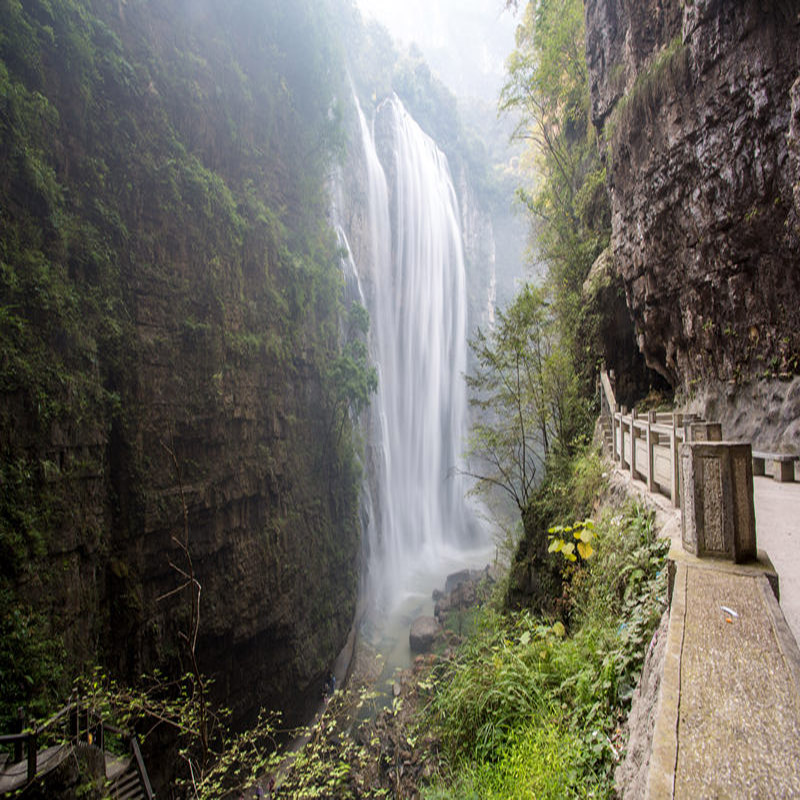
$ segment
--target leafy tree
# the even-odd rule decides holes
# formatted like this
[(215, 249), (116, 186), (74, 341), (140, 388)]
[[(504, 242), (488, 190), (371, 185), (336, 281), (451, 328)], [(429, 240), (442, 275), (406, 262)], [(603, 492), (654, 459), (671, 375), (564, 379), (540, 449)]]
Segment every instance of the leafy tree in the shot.
[(578, 384), (568, 358), (559, 344), (553, 309), (543, 288), (527, 284), (505, 311), (498, 311), (496, 326), (487, 333), (480, 330), (470, 343), (477, 367), (466, 379), (471, 392), (471, 405), (480, 412), (471, 432), (470, 451), (474, 465), (471, 472), (481, 490), (500, 489), (511, 498), (523, 515), (529, 504), (541, 469), (551, 452), (569, 449), (582, 415), (583, 404), (580, 398)]
[(586, 350), (588, 321), (582, 302), (582, 288), (593, 262), (608, 244), (610, 233), (610, 208), (605, 188), (605, 170), (600, 161), (594, 129), (591, 124), (587, 69), (585, 60), (583, 3), (579, 0), (531, 0), (526, 7), (523, 20), (517, 31), (516, 48), (508, 59), (508, 79), (501, 93), (500, 111), (517, 113), (519, 121), (514, 136), (528, 144), (528, 158), (537, 177), (532, 188), (522, 188), (517, 192), (531, 213), (536, 231), (536, 248), (548, 268), (548, 280), (561, 335), (574, 359), (577, 370), (590, 371), (593, 365)]

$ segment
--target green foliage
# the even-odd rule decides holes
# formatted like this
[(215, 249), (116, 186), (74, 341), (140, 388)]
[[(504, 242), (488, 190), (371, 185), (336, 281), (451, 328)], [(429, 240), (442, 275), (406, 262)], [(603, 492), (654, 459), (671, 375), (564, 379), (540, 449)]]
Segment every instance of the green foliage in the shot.
[(337, 427), (340, 437), (348, 412), (357, 417), (367, 406), (371, 396), (377, 391), (378, 380), (376, 367), (370, 366), (367, 347), (365, 339), (369, 328), (369, 315), (367, 309), (354, 301), (350, 308), (342, 353), (331, 362), (327, 374), (327, 378), (332, 396), (331, 405), (331, 425)]
[(587, 448), (576, 456), (555, 455), (548, 462), (544, 479), (531, 498), (523, 516), (526, 538), (534, 542), (536, 551), (547, 545), (549, 528), (559, 525), (569, 526), (575, 518), (588, 517), (593, 511), (593, 506), (604, 484), (602, 460), (597, 453)]
[[(170, 733), (166, 738), (177, 739), (177, 751), (181, 768), (176, 770), (173, 789), (199, 800), (210, 800), (250, 788), (264, 772), (274, 770), (279, 762), (276, 738), (280, 720), (278, 715), (260, 711), (256, 723), (246, 730), (237, 733), (230, 730), (230, 710), (219, 707), (204, 708), (198, 700), (196, 676), (189, 674), (171, 682), (157, 671), (142, 679), (139, 689), (123, 685), (110, 678), (102, 669), (96, 669), (76, 682), (75, 688), (81, 704), (108, 723), (125, 731), (138, 732), (142, 740), (166, 728)], [(201, 738), (201, 732), (206, 720), (210, 720), (207, 754)], [(212, 680), (203, 678), (206, 689), (210, 689)], [(159, 741), (165, 741), (163, 734)]]
[(527, 284), (509, 307), (498, 312), (496, 326), (486, 334), (480, 330), (470, 343), (475, 357), (476, 367), (467, 378), (471, 403), (480, 413), (471, 430), (470, 453), (477, 465), (473, 473), (479, 489), (499, 488), (509, 495), (523, 514), (527, 508), (536, 486), (539, 470), (551, 455), (571, 453), (577, 443), (578, 432), (585, 427), (588, 419), (569, 360), (560, 345), (551, 307), (543, 290)]
[(582, 740), (573, 732), (553, 720), (550, 724), (516, 728), (509, 738), (497, 762), (483, 762), (461, 765), (452, 779), (437, 781), (422, 793), (425, 800), (520, 800), (561, 800), (565, 798), (599, 798), (611, 795), (598, 779), (586, 774), (576, 767), (575, 755), (583, 746)]
[(584, 392), (590, 392), (598, 345), (584, 334), (595, 326), (582, 302), (582, 286), (594, 261), (608, 243), (610, 232), (610, 208), (605, 188), (605, 170), (600, 162), (594, 130), (591, 124), (587, 69), (585, 60), (583, 3), (578, 0), (530, 0), (517, 33), (516, 49), (508, 59), (508, 80), (501, 93), (500, 110), (517, 112), (520, 121), (515, 136), (528, 144), (528, 157), (537, 176), (533, 188), (521, 188), (519, 194), (534, 219), (537, 251), (548, 267), (548, 280), (562, 342), (573, 363), (573, 370), (584, 380)]
[[(438, 676), (436, 694), (430, 709), (430, 719), (441, 739), (447, 768), (429, 797), (568, 796), (613, 797), (613, 768), (620, 744), (618, 730), (638, 676), (649, 640), (665, 605), (667, 544), (655, 538), (652, 514), (633, 506), (621, 514), (603, 513), (594, 526), (592, 540), (596, 547), (595, 557), (567, 566), (570, 631), (560, 622), (550, 624), (522, 611), (502, 618), (487, 610), (479, 633), (462, 646), (455, 660)], [(515, 794), (514, 783), (525, 786), (526, 775), (533, 783), (533, 794)], [(547, 783), (550, 775), (560, 776), (558, 783)], [(582, 523), (581, 534), (592, 528)], [(552, 794), (560, 784), (563, 794)]]
[(44, 717), (62, 695), (66, 680), (63, 643), (59, 637), (52, 634), (48, 620), (31, 608), (18, 603), (7, 588), (0, 586), (0, 687), (0, 730), (4, 733), (12, 731), (12, 722), (17, 718), (17, 708), (22, 707), (29, 716)]

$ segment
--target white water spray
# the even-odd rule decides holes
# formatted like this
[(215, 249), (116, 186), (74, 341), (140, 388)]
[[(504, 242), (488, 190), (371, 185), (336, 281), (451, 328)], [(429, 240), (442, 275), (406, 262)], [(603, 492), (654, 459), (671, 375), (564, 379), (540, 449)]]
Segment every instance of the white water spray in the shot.
[(467, 485), (459, 470), (466, 432), (466, 286), (457, 200), (445, 156), (409, 115), (397, 96), (382, 102), (376, 116), (377, 142), (359, 107), (359, 115), (368, 176), (370, 252), (374, 293), (370, 305), (374, 357), (379, 369), (379, 393), (372, 406), (373, 424), (370, 465), (375, 477), (377, 499), (368, 531), (369, 555), (368, 572), (369, 590), (381, 607), (401, 596), (414, 572), (429, 570), (476, 542), (480, 530), (466, 496)]

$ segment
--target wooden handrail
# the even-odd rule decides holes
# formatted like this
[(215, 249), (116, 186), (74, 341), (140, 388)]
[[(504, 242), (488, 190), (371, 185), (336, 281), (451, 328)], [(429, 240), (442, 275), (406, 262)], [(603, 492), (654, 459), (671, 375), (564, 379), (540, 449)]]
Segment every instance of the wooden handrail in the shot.
[[(67, 743), (76, 741), (81, 738), (81, 733), (89, 733), (91, 727), (99, 727), (97, 745), (102, 751), (104, 747), (104, 733), (108, 732), (127, 740), (135, 760), (141, 786), (148, 800), (153, 800), (154, 796), (147, 771), (141, 753), (138, 741), (135, 735), (104, 723), (102, 717), (88, 708), (82, 708), (79, 700), (71, 701), (42, 724), (17, 733), (0, 735), (0, 745), (15, 745), (15, 764), (22, 760), (22, 744), (27, 746), (27, 779), (29, 783), (35, 779), (37, 770), (39, 737), (61, 719), (73, 711), (78, 715), (84, 710), (86, 716), (85, 730), (81, 731), (80, 722), (76, 725), (75, 730), (65, 734), (64, 738)], [(20, 725), (24, 725), (24, 716), (20, 709)]]
[(609, 377), (606, 370), (603, 368), (600, 373), (600, 380), (602, 389), (606, 399), (607, 404), (611, 414), (614, 414), (617, 408), (615, 394)]
[(71, 700), (69, 703), (49, 719), (34, 729), (37, 734), (41, 734), (72, 710), (78, 708), (78, 704)]
[(145, 793), (147, 800), (153, 800), (155, 796), (152, 789), (147, 771), (142, 756), (137, 736), (133, 735), (130, 738), (130, 743), (136, 764), (137, 770), (139, 774), (141, 786)]

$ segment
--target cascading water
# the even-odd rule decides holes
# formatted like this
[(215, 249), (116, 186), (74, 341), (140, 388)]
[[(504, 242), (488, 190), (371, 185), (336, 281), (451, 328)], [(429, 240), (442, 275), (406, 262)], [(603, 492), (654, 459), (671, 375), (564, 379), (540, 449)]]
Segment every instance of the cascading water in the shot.
[(375, 484), (375, 507), (369, 529), (368, 591), (379, 607), (387, 608), (407, 591), (411, 574), (422, 569), (430, 570), (478, 541), (481, 529), (466, 496), (467, 484), (458, 469), (465, 440), (467, 409), (464, 378), (467, 345), (465, 272), (457, 200), (445, 156), (419, 127), (396, 96), (384, 101), (377, 111), (374, 137), (359, 107), (358, 111), (367, 170), (372, 293), (369, 292), (373, 354), (379, 370), (378, 396), (373, 402), (370, 466)]

